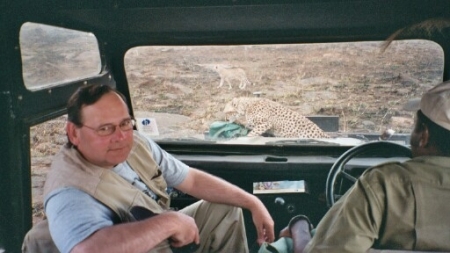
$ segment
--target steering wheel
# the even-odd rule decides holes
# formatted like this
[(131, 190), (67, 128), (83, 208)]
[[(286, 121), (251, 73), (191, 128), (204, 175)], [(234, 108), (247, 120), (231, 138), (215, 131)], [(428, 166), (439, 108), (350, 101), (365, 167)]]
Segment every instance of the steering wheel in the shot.
[(354, 147), (348, 150), (337, 159), (331, 168), (326, 181), (326, 199), (328, 207), (331, 207), (348, 189), (348, 187), (342, 187), (346, 181), (352, 185), (356, 182), (358, 178), (346, 172), (344, 168), (349, 160), (359, 155), (369, 151), (377, 154), (376, 151), (387, 153), (391, 157), (399, 156), (400, 157), (410, 157), (412, 156), (410, 148), (404, 145), (386, 141), (377, 141), (375, 142), (369, 142)]

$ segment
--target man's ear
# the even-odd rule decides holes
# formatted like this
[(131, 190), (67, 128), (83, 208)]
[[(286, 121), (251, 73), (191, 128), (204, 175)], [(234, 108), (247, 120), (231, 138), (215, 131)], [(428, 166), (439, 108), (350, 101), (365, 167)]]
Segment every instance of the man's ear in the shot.
[(429, 129), (427, 125), (423, 124), (421, 130), (420, 138), (419, 142), (419, 146), (422, 148), (427, 147), (429, 144)]
[(75, 146), (77, 146), (79, 142), (79, 133), (78, 129), (79, 129), (76, 125), (71, 122), (67, 122), (66, 126), (66, 130), (67, 136), (70, 142)]

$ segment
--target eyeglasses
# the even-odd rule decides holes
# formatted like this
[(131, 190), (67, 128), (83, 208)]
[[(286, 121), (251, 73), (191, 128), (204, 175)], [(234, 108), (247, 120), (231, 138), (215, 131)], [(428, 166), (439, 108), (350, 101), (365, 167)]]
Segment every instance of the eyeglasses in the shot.
[(93, 128), (86, 125), (81, 125), (89, 129), (93, 130), (100, 136), (105, 136), (112, 135), (116, 130), (117, 125), (123, 132), (124, 131), (128, 131), (132, 130), (135, 125), (135, 120), (133, 119), (126, 119), (119, 123), (118, 125), (110, 124), (103, 125), (97, 128)]

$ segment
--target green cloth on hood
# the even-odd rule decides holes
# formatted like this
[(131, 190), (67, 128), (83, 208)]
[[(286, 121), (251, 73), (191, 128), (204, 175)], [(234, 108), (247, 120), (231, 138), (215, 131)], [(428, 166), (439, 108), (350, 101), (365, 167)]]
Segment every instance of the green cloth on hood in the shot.
[(223, 121), (216, 121), (218, 122), (213, 122), (210, 126), (209, 130), (208, 137), (212, 139), (216, 139), (225, 138), (225, 139), (246, 136), (250, 130), (241, 125), (234, 123)]

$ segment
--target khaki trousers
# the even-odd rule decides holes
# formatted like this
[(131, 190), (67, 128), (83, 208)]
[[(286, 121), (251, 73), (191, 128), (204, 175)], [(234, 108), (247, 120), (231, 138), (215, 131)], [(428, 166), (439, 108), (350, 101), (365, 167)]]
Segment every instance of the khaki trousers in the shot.
[(204, 201), (199, 201), (179, 211), (194, 218), (199, 229), (200, 239), (200, 248), (195, 252), (206, 252), (241, 253), (245, 253), (249, 252), (246, 235), (242, 210), (238, 208), (226, 205), (214, 204)]

